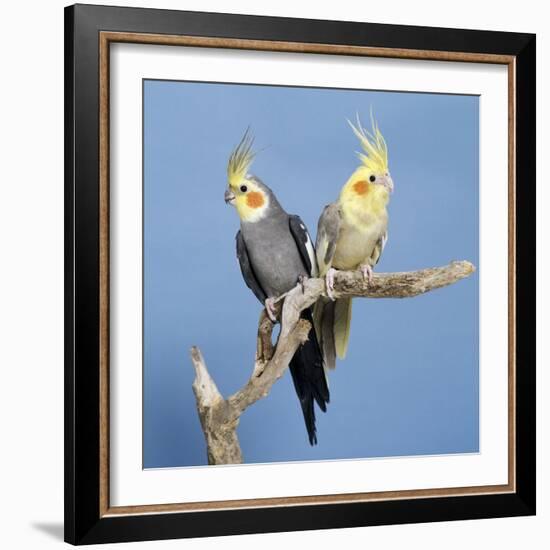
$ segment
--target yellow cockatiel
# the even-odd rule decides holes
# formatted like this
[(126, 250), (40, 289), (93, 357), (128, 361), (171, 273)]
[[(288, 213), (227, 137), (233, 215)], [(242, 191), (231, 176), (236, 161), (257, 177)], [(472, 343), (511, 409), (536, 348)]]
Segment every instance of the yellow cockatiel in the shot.
[(393, 182), (389, 173), (387, 144), (372, 116), (372, 133), (362, 127), (358, 117), (356, 125), (349, 123), (360, 142), (363, 152), (358, 154), (361, 164), (352, 174), (341, 190), (338, 200), (325, 207), (319, 220), (316, 243), (316, 253), (320, 276), (326, 279), (327, 293), (332, 300), (320, 300), (315, 306), (315, 325), (321, 338), (326, 367), (334, 368), (336, 356), (344, 358), (347, 350), (350, 328), (352, 305), (351, 298), (333, 299), (335, 270), (360, 270), (365, 278), (372, 279), (372, 268), (379, 260), (387, 239), (388, 214), (386, 209), (393, 187)]

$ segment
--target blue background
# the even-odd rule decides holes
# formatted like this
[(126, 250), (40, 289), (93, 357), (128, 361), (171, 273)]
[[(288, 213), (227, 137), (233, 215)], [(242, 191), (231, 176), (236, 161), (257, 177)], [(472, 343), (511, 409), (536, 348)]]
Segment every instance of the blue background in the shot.
[[(193, 375), (188, 348), (198, 345), (221, 392), (226, 396), (240, 388), (251, 374), (260, 304), (244, 284), (235, 255), (235, 237), (239, 224), (235, 209), (224, 204), (227, 157), (249, 124), (260, 152), (250, 170), (272, 188), (287, 211), (300, 214), (314, 238), (318, 217), (324, 205), (336, 199), (341, 187), (358, 164), (356, 154), (359, 144), (345, 121), (359, 113), (368, 128), (371, 104), (389, 147), (389, 166), (396, 187), (390, 203), (389, 241), (376, 271), (403, 271), (444, 264), (455, 259), (468, 259), (478, 265), (478, 97), (466, 96), (156, 81), (146, 80), (144, 90), (144, 468), (206, 465), (205, 447), (191, 387)], [(245, 411), (238, 429), (245, 462), (335, 459), (468, 452), (478, 452), (478, 275), (411, 300), (355, 300), (348, 356), (330, 376), (331, 401), (327, 414), (317, 413), (319, 445), (310, 448), (297, 397), (288, 373), (273, 388), (269, 396)]]

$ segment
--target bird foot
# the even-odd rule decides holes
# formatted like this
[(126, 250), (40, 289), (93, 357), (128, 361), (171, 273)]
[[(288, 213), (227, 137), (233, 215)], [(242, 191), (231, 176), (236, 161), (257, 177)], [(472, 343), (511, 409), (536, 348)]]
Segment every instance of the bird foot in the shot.
[(334, 301), (335, 300), (334, 291), (334, 278), (337, 270), (333, 268), (329, 268), (325, 276), (325, 279), (326, 291), (329, 298)]
[(264, 303), (266, 312), (269, 318), (273, 323), (277, 323), (276, 312), (275, 299), (273, 298), (267, 298)]
[(373, 272), (372, 268), (370, 264), (362, 264), (359, 268), (363, 276), (363, 279), (368, 279), (368, 282), (371, 283), (373, 278)]

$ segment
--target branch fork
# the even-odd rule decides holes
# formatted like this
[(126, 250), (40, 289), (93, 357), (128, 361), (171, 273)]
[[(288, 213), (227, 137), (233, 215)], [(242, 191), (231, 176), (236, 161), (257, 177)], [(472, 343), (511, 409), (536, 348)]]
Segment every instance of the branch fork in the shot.
[[(191, 349), (191, 358), (195, 371), (195, 379), (192, 386), (195, 395), (198, 414), (206, 443), (209, 464), (234, 464), (244, 462), (236, 431), (242, 414), (247, 408), (260, 399), (268, 395), (274, 383), (282, 377), (298, 347), (306, 341), (311, 327), (308, 321), (300, 318), (300, 313), (322, 297), (328, 297), (324, 279), (313, 278), (300, 281), (297, 286), (277, 299), (277, 316), (281, 321), (281, 329), (276, 345), (272, 344), (272, 334), (274, 325), (263, 309), (258, 324), (256, 355), (251, 376), (244, 386), (225, 400), (209, 373), (201, 351), (195, 345)], [(457, 282), (475, 272), (475, 266), (467, 261), (454, 261), (448, 265), (409, 272), (377, 273), (369, 281), (358, 271), (340, 271), (335, 274), (333, 297), (402, 298), (413, 297)]]

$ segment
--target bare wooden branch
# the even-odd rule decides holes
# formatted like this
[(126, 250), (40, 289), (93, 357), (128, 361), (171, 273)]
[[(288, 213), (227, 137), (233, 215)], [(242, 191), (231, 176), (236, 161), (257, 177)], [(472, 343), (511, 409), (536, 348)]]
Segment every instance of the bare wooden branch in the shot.
[[(257, 349), (256, 358), (256, 363), (265, 365), (273, 356), (274, 348), (272, 341), (273, 324), (266, 313), (265, 308), (261, 312), (260, 319), (258, 325)], [(262, 368), (256, 375), (260, 375), (263, 370)]]
[(206, 439), (208, 464), (229, 464), (242, 462), (242, 455), (238, 438), (236, 432), (236, 427), (238, 423), (238, 419), (231, 421), (225, 413), (226, 409), (226, 402), (221, 395), (215, 383), (208, 372), (202, 354), (198, 348), (194, 346), (191, 349), (191, 356), (195, 372), (195, 379), (192, 386), (195, 395), (200, 422)]
[[(251, 405), (268, 394), (272, 386), (284, 373), (297, 348), (307, 339), (311, 324), (299, 317), (301, 312), (322, 297), (327, 297), (324, 279), (313, 278), (300, 284), (278, 299), (281, 329), (276, 346), (272, 344), (273, 324), (263, 310), (258, 323), (257, 350), (252, 375), (242, 388), (226, 399), (222, 397), (206, 366), (203, 356), (197, 347), (191, 348), (191, 356), (195, 372), (193, 387), (197, 405), (197, 410), (205, 437), (209, 464), (229, 464), (242, 463), (242, 454), (236, 430), (242, 413)], [(335, 277), (334, 297), (402, 298), (413, 297), (454, 283), (472, 274), (475, 270), (474, 265), (466, 261), (455, 261), (448, 265), (409, 272), (393, 273), (376, 273), (370, 282), (358, 272), (338, 272)]]

